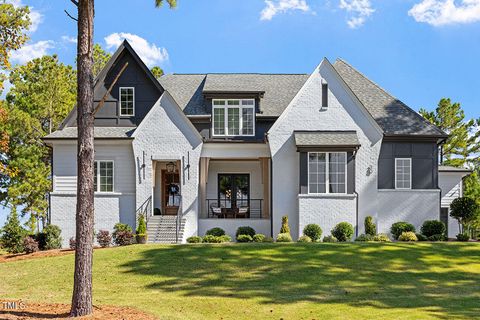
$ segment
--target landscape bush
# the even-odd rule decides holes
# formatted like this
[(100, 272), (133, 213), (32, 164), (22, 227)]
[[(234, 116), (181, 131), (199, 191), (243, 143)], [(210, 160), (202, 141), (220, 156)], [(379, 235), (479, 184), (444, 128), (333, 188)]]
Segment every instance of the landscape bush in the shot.
[(253, 240), (252, 236), (251, 236), (248, 234), (242, 234), (238, 235), (236, 239), (238, 243), (239, 242), (252, 242)]
[(373, 221), (373, 217), (369, 216), (367, 216), (364, 221), (365, 233), (366, 235), (375, 236), (376, 234), (376, 226)]
[(446, 228), (445, 224), (443, 222), (436, 220), (427, 220), (422, 224), (421, 228), (421, 232), (424, 236), (429, 237), (436, 235), (441, 235), (445, 234)]
[(331, 233), (339, 242), (343, 242), (350, 241), (353, 235), (354, 231), (353, 227), (350, 223), (346, 222), (340, 222), (332, 229)]
[(49, 224), (41, 231), (44, 235), (45, 239), (45, 244), (44, 249), (47, 250), (56, 249), (60, 249), (62, 246), (61, 230), (58, 226)]
[(26, 236), (23, 241), (23, 244), (24, 252), (28, 254), (31, 253), (39, 251), (39, 249), (38, 242), (33, 238), (29, 236)]
[(220, 239), (222, 243), (231, 242), (232, 240), (232, 238), (228, 235), (223, 235), (218, 237), (220, 238)]
[(76, 248), (76, 241), (74, 237), (71, 237), (69, 240), (69, 247), (71, 250), (75, 250)]
[(263, 241), (265, 243), (272, 243), (274, 242), (274, 238), (269, 236), (270, 237), (265, 237)]
[(305, 226), (303, 230), (303, 235), (307, 236), (312, 240), (310, 241), (316, 242), (321, 240), (322, 232), (322, 230), (320, 226), (316, 224), (309, 224)]
[(434, 241), (432, 242), (439, 241), (444, 241), (446, 240), (446, 236), (443, 234), (435, 234), (433, 235), (432, 235), (428, 237), (428, 241)]
[(112, 235), (113, 241), (116, 245), (121, 246), (129, 245), (133, 243), (134, 236), (131, 228), (130, 225), (121, 223), (117, 223), (114, 227), (114, 231)]
[(418, 233), (416, 233), (417, 239), (419, 241), (428, 241), (428, 237), (425, 236), (425, 235)]
[(253, 237), (253, 241), (256, 242), (264, 242), (265, 238), (265, 235), (261, 234), (255, 234)]
[(20, 253), (24, 251), (23, 244), (24, 239), (28, 232), (22, 227), (17, 214), (16, 210), (12, 210), (12, 211), (8, 217), (5, 225), (1, 230), (0, 241), (3, 248), (9, 253)]
[(293, 242), (292, 238), (290, 234), (291, 233), (279, 233), (277, 236), (276, 242)]
[(333, 243), (338, 242), (338, 239), (332, 235), (328, 235), (330, 236), (326, 236), (323, 238), (323, 242), (328, 243)]
[(300, 237), (299, 236), (298, 242), (303, 243), (309, 243), (313, 241), (309, 236), (305, 235), (304, 235)]
[(475, 200), (468, 197), (461, 197), (453, 200), (450, 206), (450, 216), (454, 218), (459, 222), (460, 232), (462, 234), (468, 232), (473, 221), (478, 220), (479, 206)]
[(187, 243), (202, 243), (202, 237), (198, 236), (192, 236), (186, 239)]
[(402, 232), (400, 236), (398, 238), (399, 241), (410, 242), (418, 241), (417, 237), (415, 233), (411, 231), (405, 231), (407, 232)]
[(402, 233), (405, 232), (411, 232), (415, 233), (415, 228), (412, 224), (405, 222), (402, 221), (392, 224), (390, 231), (396, 241)]
[(290, 234), (290, 230), (288, 222), (288, 216), (284, 215), (286, 216), (282, 216), (282, 224), (280, 230), (280, 234), (285, 233), (286, 233)]
[(356, 238), (355, 241), (360, 242), (367, 242), (374, 241), (374, 236), (367, 234), (362, 234)]
[(145, 244), (147, 241), (148, 236), (147, 233), (147, 227), (144, 215), (142, 214), (141, 213), (138, 217), (137, 221), (136, 238), (136, 242), (140, 244)]
[(378, 242), (391, 242), (391, 239), (387, 236), (389, 235), (383, 234), (378, 234), (373, 237), (373, 241)]
[[(97, 241), (101, 247), (106, 248), (104, 247), (109, 247), (112, 241), (112, 236), (111, 236), (109, 231), (107, 230), (99, 230), (96, 237), (97, 237)], [(122, 232), (128, 232), (126, 231), (119, 231)]]
[(207, 230), (206, 235), (221, 236), (225, 235), (225, 231), (222, 228), (218, 227), (214, 227), (214, 228)]
[(469, 235), (465, 234), (461, 234), (461, 232), (459, 235), (458, 233), (456, 237), (458, 241), (465, 242), (469, 241), (470, 239)]
[(242, 226), (238, 228), (236, 232), (236, 237), (237, 239), (239, 235), (248, 235), (253, 238), (253, 237), (256, 233), (254, 229), (252, 227), (248, 226)]

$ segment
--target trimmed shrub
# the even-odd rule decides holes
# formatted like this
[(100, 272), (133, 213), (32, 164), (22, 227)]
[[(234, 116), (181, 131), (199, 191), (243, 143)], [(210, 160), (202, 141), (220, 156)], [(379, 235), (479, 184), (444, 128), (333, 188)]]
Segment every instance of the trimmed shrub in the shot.
[(323, 242), (328, 243), (333, 243), (338, 242), (338, 239), (335, 237), (331, 235), (327, 236), (326, 235), (323, 239)]
[(145, 218), (143, 214), (141, 214), (138, 216), (137, 223), (137, 228), (136, 232), (137, 238), (137, 243), (145, 243), (147, 239), (147, 228)]
[(45, 250), (58, 249), (60, 249), (62, 246), (61, 230), (58, 226), (54, 225), (48, 225), (42, 231), (45, 236)]
[(378, 234), (373, 237), (373, 241), (380, 242), (391, 242), (391, 239), (387, 236), (389, 235), (383, 234)]
[(74, 237), (71, 237), (69, 240), (69, 247), (71, 250), (75, 250), (76, 248), (76, 241)]
[(374, 241), (374, 236), (367, 234), (362, 234), (356, 238), (355, 241), (361, 242), (365, 242)]
[(0, 229), (1, 233), (0, 240), (2, 246), (7, 252), (12, 253), (20, 253), (24, 251), (23, 244), (24, 239), (27, 233), (27, 232), (21, 225), (17, 213), (14, 208), (8, 217), (8, 218), (6, 223), (2, 229)]
[(312, 240), (309, 236), (305, 235), (304, 235), (300, 237), (299, 236), (298, 242), (303, 243), (308, 243), (312, 242)]
[(321, 240), (322, 230), (320, 226), (316, 224), (307, 224), (303, 230), (303, 234), (311, 239), (311, 241), (316, 242)]
[(287, 217), (286, 215), (282, 217), (282, 225), (280, 230), (280, 234), (285, 233), (286, 233), (290, 234), (290, 230), (288, 222), (288, 215)]
[(221, 236), (225, 235), (225, 231), (222, 228), (218, 227), (214, 227), (214, 228), (207, 230), (206, 235)]
[(256, 242), (264, 242), (265, 238), (265, 235), (261, 234), (255, 234), (253, 237), (253, 241)]
[(456, 219), (459, 223), (460, 229), (460, 233), (464, 234), (467, 230), (469, 225), (475, 219), (477, 215), (479, 210), (479, 206), (476, 201), (468, 197), (461, 197), (453, 200), (450, 206), (450, 216)]
[(274, 242), (274, 238), (270, 237), (265, 237), (263, 241), (265, 243), (272, 243)]
[(402, 232), (402, 233), (398, 238), (399, 241), (409, 242), (413, 242), (418, 241), (417, 237), (414, 232), (410, 231), (405, 231), (407, 232)]
[(205, 235), (202, 240), (203, 243), (220, 243), (229, 242), (231, 241), (231, 237), (227, 235), (218, 236), (210, 235)]
[(465, 242), (469, 241), (470, 239), (469, 235), (465, 234), (457, 234), (456, 238), (457, 238), (458, 241)]
[(366, 235), (375, 236), (376, 234), (376, 226), (373, 221), (373, 219), (371, 216), (367, 216), (364, 221), (365, 233)]
[(247, 234), (242, 234), (238, 235), (236, 239), (238, 243), (239, 242), (252, 242), (253, 240), (252, 236), (251, 236)]
[[(104, 230), (99, 230), (97, 236), (97, 241), (101, 247), (106, 248), (104, 247), (109, 247), (112, 241), (112, 237), (109, 232), (110, 231)], [(122, 232), (129, 232), (127, 231), (119, 231)]]
[(276, 242), (293, 242), (292, 238), (290, 234), (291, 233), (279, 233), (277, 236)]
[(346, 222), (339, 222), (334, 228), (331, 232), (334, 237), (337, 238), (338, 241), (343, 242), (350, 241), (353, 235), (354, 231), (353, 227), (350, 223)]
[(418, 241), (428, 241), (428, 237), (426, 237), (426, 236), (422, 234), (416, 233), (416, 234)]
[(402, 222), (397, 222), (393, 224), (392, 225), (390, 231), (394, 238), (395, 239), (397, 240), (402, 233), (405, 232), (411, 232), (415, 233), (415, 228), (412, 224), (405, 222), (404, 222), (400, 221)]
[(253, 237), (256, 233), (254, 229), (252, 227), (248, 226), (242, 226), (238, 228), (236, 232), (236, 238), (237, 238), (241, 235), (248, 235), (253, 238)]
[(131, 245), (132, 244), (134, 239), (134, 235), (132, 231), (118, 231), (114, 233), (114, 240), (113, 240), (116, 245), (121, 246)]
[(24, 252), (28, 254), (31, 253), (39, 251), (39, 248), (38, 243), (36, 240), (29, 236), (28, 236), (24, 238), (23, 243)]
[(434, 235), (442, 235), (445, 233), (446, 229), (445, 225), (443, 222), (436, 220), (428, 220), (423, 223), (423, 224), (421, 228), (421, 234), (425, 235), (426, 237), (430, 237)]
[(202, 237), (198, 236), (192, 236), (186, 239), (187, 243), (202, 243), (203, 240)]
[(222, 243), (231, 242), (232, 240), (232, 238), (228, 235), (224, 235), (217, 237), (220, 238), (220, 239)]
[(430, 241), (445, 241), (446, 239), (445, 235), (443, 234), (435, 234), (428, 237), (429, 242)]

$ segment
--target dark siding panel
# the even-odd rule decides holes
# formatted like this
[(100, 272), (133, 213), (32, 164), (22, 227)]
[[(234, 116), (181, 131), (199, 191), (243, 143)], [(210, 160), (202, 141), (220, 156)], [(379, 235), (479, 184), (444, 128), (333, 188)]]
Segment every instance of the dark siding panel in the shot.
[(299, 187), (299, 193), (302, 194), (307, 194), (308, 192), (308, 153), (306, 152), (300, 152), (299, 155), (300, 156), (299, 181), (300, 186)]
[(396, 142), (383, 142), (382, 144), (378, 166), (378, 189), (395, 189), (395, 158), (403, 157), (412, 158), (412, 189), (434, 189), (438, 187), (438, 178), (437, 149), (436, 143)]
[(217, 141), (234, 140), (247, 141), (245, 142), (252, 141), (262, 141), (265, 139), (265, 135), (273, 124), (275, 120), (257, 120), (255, 124), (255, 136), (249, 137), (242, 136), (234, 137), (230, 137), (226, 138), (218, 137), (213, 138), (211, 135), (211, 129), (212, 124), (211, 124), (210, 120), (198, 120), (192, 119), (192, 122), (199, 132), (204, 139)]
[(353, 194), (355, 190), (355, 179), (356, 181), (355, 172), (355, 159), (353, 155), (353, 152), (347, 152), (347, 193), (349, 194)]

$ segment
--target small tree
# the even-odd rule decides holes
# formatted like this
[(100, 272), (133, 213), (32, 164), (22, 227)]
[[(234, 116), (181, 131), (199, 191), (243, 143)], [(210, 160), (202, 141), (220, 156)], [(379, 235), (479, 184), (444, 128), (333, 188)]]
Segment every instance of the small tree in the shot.
[(376, 226), (373, 221), (373, 219), (371, 216), (367, 216), (365, 219), (364, 223), (365, 227), (365, 234), (373, 236), (377, 235), (376, 234)]
[(290, 234), (290, 229), (288, 223), (288, 216), (283, 216), (282, 219), (282, 225), (280, 231), (280, 233), (286, 233)]
[(479, 205), (472, 199), (468, 197), (461, 197), (453, 200), (450, 206), (450, 216), (454, 218), (458, 221), (459, 225), (459, 230), (460, 234), (464, 234), (468, 232), (470, 224), (476, 219), (479, 212)]
[(9, 216), (5, 225), (1, 231), (0, 241), (3, 247), (10, 253), (18, 253), (23, 252), (24, 248), (23, 246), (23, 242), (27, 232), (21, 225), (15, 208), (13, 208)]

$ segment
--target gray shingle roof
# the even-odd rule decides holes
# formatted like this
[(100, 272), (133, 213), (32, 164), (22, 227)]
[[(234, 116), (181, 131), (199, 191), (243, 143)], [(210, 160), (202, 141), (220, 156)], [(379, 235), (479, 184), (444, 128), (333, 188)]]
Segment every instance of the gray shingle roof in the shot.
[(428, 135), (443, 136), (446, 134), (435, 126), (430, 123), (417, 113), (402, 102), (389, 94), (383, 89), (359, 72), (343, 60), (339, 59), (333, 64), (336, 70), (364, 106), (382, 129), (386, 135)]
[(295, 142), (297, 146), (310, 147), (316, 146), (317, 147), (326, 147), (330, 146), (343, 147), (356, 147), (360, 145), (357, 135), (355, 131), (295, 131), (294, 134)]
[(439, 171), (442, 172), (458, 172), (469, 173), (473, 172), (473, 170), (465, 168), (449, 166), (441, 165), (438, 168)]
[[(131, 137), (135, 129), (134, 127), (95, 127), (94, 132), (94, 137), (101, 139), (109, 139), (113, 138), (116, 139), (123, 138), (127, 139)], [(56, 131), (43, 138), (45, 139), (72, 139), (77, 138), (77, 127), (68, 127)]]
[(263, 116), (272, 116), (276, 117), (280, 115), (303, 85), (309, 76), (306, 74), (209, 74), (191, 75), (174, 74), (162, 76), (159, 80), (162, 85), (169, 91), (187, 115), (209, 115), (208, 109), (203, 96), (203, 92), (264, 92), (264, 96), (261, 100), (260, 110)]

